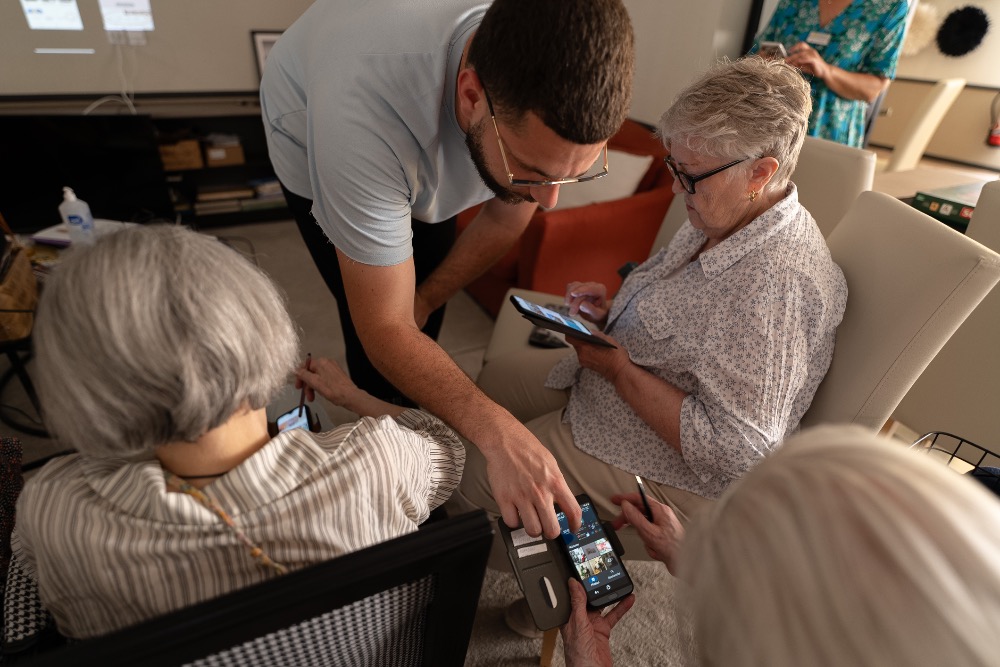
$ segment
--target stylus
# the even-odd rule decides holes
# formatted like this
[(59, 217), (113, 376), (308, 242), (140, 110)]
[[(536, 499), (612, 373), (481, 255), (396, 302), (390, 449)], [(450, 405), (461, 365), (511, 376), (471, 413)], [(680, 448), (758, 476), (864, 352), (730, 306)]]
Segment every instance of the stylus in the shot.
[[(300, 396), (300, 402), (298, 408), (298, 417), (302, 416), (303, 409), (305, 401), (306, 391), (306, 386), (304, 382), (303, 384)], [(305, 370), (309, 371), (311, 364), (311, 353), (307, 353), (307, 357), (305, 363)]]
[(648, 521), (653, 522), (652, 512), (647, 497), (642, 480), (638, 474), (635, 476), (637, 483), (644, 510), (644, 515)]

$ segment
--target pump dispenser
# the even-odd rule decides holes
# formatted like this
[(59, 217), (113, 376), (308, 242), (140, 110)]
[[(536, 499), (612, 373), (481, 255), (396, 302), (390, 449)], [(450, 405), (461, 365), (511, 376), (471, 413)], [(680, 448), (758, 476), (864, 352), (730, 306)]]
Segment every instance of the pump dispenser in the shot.
[(63, 191), (64, 199), (58, 208), (63, 221), (68, 229), (71, 243), (92, 243), (94, 238), (94, 226), (92, 214), (87, 203), (77, 198), (72, 188), (64, 186)]

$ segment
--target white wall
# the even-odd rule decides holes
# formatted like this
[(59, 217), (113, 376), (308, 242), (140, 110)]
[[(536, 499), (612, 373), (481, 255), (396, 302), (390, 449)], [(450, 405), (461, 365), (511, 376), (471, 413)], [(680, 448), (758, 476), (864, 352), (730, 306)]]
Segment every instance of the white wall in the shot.
[(703, 0), (696, 2), (681, 0), (624, 0), (632, 19), (637, 39), (637, 64), (633, 98), (632, 116), (648, 123), (655, 123), (673, 100), (677, 93), (705, 68), (723, 56), (736, 57), (740, 54), (743, 36), (751, 5), (750, 0)]
[(991, 25), (981, 45), (970, 54), (958, 58), (942, 55), (933, 42), (915, 56), (904, 56), (900, 58), (897, 75), (903, 78), (931, 81), (958, 76), (966, 78), (970, 84), (1000, 89), (1000, 24), (1000, 4), (994, 0), (970, 3), (966, 0), (924, 0), (922, 1), (937, 8), (941, 21), (954, 10), (971, 4), (984, 10), (991, 21)]
[[(310, 5), (312, 0), (151, 0), (155, 30), (144, 34), (146, 45), (113, 47), (103, 29), (97, 0), (77, 0), (84, 27), (82, 31), (29, 30), (20, 3), (15, 0), (0, 1), (0, 92), (2, 96), (102, 94), (120, 91), (119, 56), (135, 93), (215, 92), (252, 91), (258, 88), (258, 76), (251, 38), (251, 30), (284, 30)], [(34, 53), (34, 48), (93, 48), (95, 53), (88, 55), (54, 55)]]
[[(121, 48), (135, 93), (255, 91), (257, 76), (251, 44), (250, 30), (284, 30), (313, 0), (151, 0), (156, 31), (146, 34), (147, 45)], [(637, 41), (637, 68), (632, 115), (653, 124), (677, 94), (694, 76), (721, 56), (738, 57), (752, 0), (705, 0), (695, 3), (678, 0), (625, 0), (634, 24)], [(0, 62), (19, 65), (0, 67), (0, 96), (103, 94), (119, 91), (118, 49), (109, 44), (102, 27), (96, 0), (78, 0), (85, 31), (29, 31), (18, 1), (0, 2), (0, 25), (4, 36), (0, 41)], [(94, 55), (34, 55), (36, 47), (94, 48)]]

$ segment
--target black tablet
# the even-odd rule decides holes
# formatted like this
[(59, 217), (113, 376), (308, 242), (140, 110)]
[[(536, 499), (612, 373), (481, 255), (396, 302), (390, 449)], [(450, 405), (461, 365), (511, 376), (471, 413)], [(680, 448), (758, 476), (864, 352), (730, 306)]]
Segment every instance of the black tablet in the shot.
[(565, 334), (574, 338), (598, 345), (613, 348), (617, 346), (595, 335), (580, 321), (534, 303), (512, 294), (510, 299), (517, 311), (530, 321), (538, 326)]

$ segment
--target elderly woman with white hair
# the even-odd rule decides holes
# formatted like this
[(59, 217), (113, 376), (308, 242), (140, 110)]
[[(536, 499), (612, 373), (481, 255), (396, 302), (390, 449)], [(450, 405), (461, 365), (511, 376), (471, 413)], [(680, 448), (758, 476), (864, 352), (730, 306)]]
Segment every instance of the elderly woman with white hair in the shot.
[(216, 239), (171, 225), (128, 228), (68, 254), (46, 283), (34, 331), (38, 389), (48, 430), (78, 452), (52, 461), (28, 481), (19, 499), (13, 545), (15, 557), (36, 575), (41, 599), (64, 635), (80, 639), (95, 636), (415, 530), (458, 484), (465, 453), (456, 435), (433, 416), (381, 402), (356, 388), (334, 362), (321, 358), (297, 376), (312, 389), (364, 417), (325, 434), (292, 428), (270, 437), (264, 408), (295, 370), (298, 337), (279, 292), (265, 274)]
[[(552, 367), (515, 357), (490, 361), (478, 382), (491, 397), (527, 421), (528, 428), (554, 453), (571, 489), (588, 493), (601, 514), (608, 518), (617, 511), (609, 498), (641, 475), (649, 492), (687, 520), (795, 432), (832, 360), (835, 335), (846, 305), (847, 287), (811, 214), (799, 203), (792, 175), (804, 139), (811, 106), (809, 87), (797, 70), (783, 63), (753, 57), (715, 65), (681, 92), (657, 128), (669, 154), (665, 159), (674, 176), (674, 196), (683, 197), (689, 218), (666, 247), (630, 273), (612, 302), (602, 284), (570, 283), (565, 297), (572, 310), (600, 326), (613, 349), (567, 338), (575, 350)], [(474, 505), (496, 510), (485, 481), (483, 458), (471, 450), (458, 496)]]
[[(766, 665), (770, 667), (835, 666), (880, 667), (884, 665), (986, 667), (997, 664), (994, 636), (1000, 621), (1000, 504), (986, 488), (929, 457), (854, 426), (812, 428), (794, 437), (751, 472), (701, 516), (688, 537), (670, 508), (652, 501), (653, 523), (643, 517), (637, 493), (615, 497), (623, 510), (615, 524), (633, 523), (651, 555), (673, 571), (687, 590), (678, 598), (692, 610), (701, 664), (734, 667)], [(609, 632), (631, 605), (631, 599), (604, 618), (586, 611), (583, 589), (573, 581), (571, 588), (573, 614), (564, 631), (568, 667), (610, 665)]]

